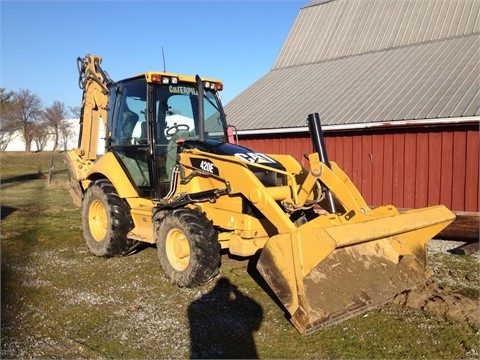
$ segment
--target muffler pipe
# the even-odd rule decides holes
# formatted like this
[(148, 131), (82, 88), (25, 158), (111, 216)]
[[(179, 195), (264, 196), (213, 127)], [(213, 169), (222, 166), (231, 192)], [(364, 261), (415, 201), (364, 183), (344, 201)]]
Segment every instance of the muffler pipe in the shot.
[[(331, 165), (329, 162), (327, 154), (326, 149), (323, 133), (321, 126), (320, 117), (318, 113), (313, 113), (308, 115), (307, 121), (314, 149), (319, 155), (320, 161), (324, 163), (331, 169)], [(336, 208), (332, 192), (327, 188), (326, 194), (330, 207), (331, 213), (336, 213)]]

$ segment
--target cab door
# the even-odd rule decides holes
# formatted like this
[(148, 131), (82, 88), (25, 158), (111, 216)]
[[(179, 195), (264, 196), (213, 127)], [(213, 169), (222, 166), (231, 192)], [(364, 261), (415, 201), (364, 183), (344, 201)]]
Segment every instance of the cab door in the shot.
[[(153, 197), (153, 185), (152, 163), (150, 153), (150, 146), (147, 134), (147, 84), (144, 78), (138, 78), (131, 80), (118, 83), (116, 88), (112, 89), (115, 93), (115, 104), (109, 106), (113, 107), (112, 117), (109, 120), (109, 135), (107, 143), (107, 150), (113, 152), (122, 165), (132, 183), (141, 197)], [(114, 95), (112, 92), (111, 99)]]

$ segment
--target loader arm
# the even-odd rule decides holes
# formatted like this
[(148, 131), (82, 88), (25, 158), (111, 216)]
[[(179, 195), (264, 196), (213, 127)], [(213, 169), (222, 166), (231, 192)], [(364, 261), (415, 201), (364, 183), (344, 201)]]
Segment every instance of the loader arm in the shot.
[(257, 264), (257, 269), (288, 311), (291, 321), (300, 333), (307, 334), (319, 329), (339, 322), (384, 304), (393, 299), (396, 294), (421, 284), (430, 276), (426, 253), (426, 243), (454, 220), (455, 215), (443, 205), (401, 212), (391, 205), (370, 209), (361, 195), (345, 173), (333, 162), (329, 162), (326, 154), (318, 114), (309, 115), (309, 127), (316, 130), (311, 133), (316, 152), (309, 155), (310, 172), (299, 190), (299, 200), (305, 200), (316, 182), (320, 183), (327, 194), (327, 203), (330, 207), (328, 214), (323, 214), (295, 228), (289, 233), (275, 235), (266, 242)]
[[(246, 244), (256, 242), (263, 247), (256, 267), (287, 310), (295, 327), (303, 334), (331, 325), (388, 302), (397, 294), (424, 282), (430, 274), (426, 257), (426, 242), (454, 220), (454, 214), (443, 206), (400, 212), (392, 204), (371, 209), (345, 173), (333, 162), (322, 162), (319, 153), (309, 154), (310, 170), (307, 174), (287, 155), (267, 155), (285, 166), (283, 170), (259, 163), (246, 161), (237, 156), (218, 155), (196, 149), (185, 149), (179, 156), (178, 163), (183, 170), (179, 172), (178, 194), (190, 194), (189, 202), (201, 207), (218, 228), (232, 230), (230, 252), (236, 255), (247, 256), (248, 249), (255, 250), (255, 246)], [(319, 198), (311, 194), (318, 189), (318, 184), (331, 193), (336, 212), (323, 212), (298, 223), (292, 215), (319, 204)], [(252, 221), (234, 201), (240, 195), (260, 212), (269, 223)], [(261, 170), (285, 178), (283, 185), (267, 186), (255, 175)], [(274, 225), (261, 232), (260, 225)]]

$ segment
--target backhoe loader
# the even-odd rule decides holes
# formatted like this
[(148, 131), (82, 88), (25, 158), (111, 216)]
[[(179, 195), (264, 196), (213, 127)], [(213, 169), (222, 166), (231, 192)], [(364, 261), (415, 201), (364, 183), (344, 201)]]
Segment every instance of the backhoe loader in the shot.
[(370, 208), (349, 178), (327, 155), (318, 113), (305, 115), (312, 141), (313, 152), (308, 155), (309, 165), (306, 169), (290, 155), (259, 153), (231, 141), (219, 93), (223, 88), (222, 82), (214, 79), (151, 71), (115, 83), (101, 67), (101, 56), (88, 55), (77, 59), (80, 87), (83, 91), (78, 148), (68, 152), (66, 164), (69, 170), (70, 192), (74, 201), (81, 209), (83, 233), (89, 249), (96, 256), (109, 257), (131, 254), (146, 243), (156, 245), (161, 266), (170, 282), (181, 287), (199, 286), (213, 279), (219, 272), (222, 248), (235, 256), (250, 257), (259, 253), (257, 269), (283, 305), (291, 322), (301, 334), (307, 334), (387, 303), (397, 294), (424, 282), (430, 274), (426, 254), (426, 242), (454, 220), (454, 214), (442, 205), (400, 212), (392, 205)]

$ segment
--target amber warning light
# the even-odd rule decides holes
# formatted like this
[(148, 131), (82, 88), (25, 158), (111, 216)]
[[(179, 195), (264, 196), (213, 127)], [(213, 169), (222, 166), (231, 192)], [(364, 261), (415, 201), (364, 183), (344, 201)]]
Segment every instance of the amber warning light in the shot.
[(155, 83), (160, 83), (166, 85), (173, 84), (177, 84), (178, 82), (178, 78), (176, 77), (162, 76), (159, 74), (152, 74), (151, 77), (151, 81)]

